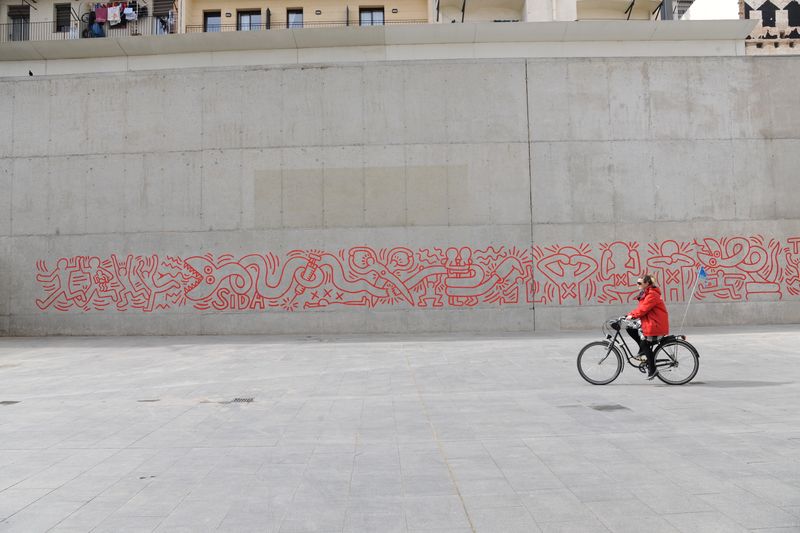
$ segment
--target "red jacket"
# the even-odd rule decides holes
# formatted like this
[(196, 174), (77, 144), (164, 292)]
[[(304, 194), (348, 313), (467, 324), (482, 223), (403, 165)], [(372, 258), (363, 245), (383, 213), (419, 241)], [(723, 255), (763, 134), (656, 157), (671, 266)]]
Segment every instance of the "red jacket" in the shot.
[(645, 292), (636, 309), (630, 312), (630, 317), (641, 319), (642, 329), (642, 333), (646, 336), (666, 336), (669, 332), (669, 322), (667, 309), (661, 296), (660, 288), (654, 287), (648, 287)]

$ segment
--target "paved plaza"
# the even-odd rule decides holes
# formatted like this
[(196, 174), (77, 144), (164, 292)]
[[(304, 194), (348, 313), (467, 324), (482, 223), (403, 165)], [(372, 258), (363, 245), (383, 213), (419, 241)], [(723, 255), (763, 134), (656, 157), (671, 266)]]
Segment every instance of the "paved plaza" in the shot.
[(648, 381), (630, 366), (614, 384), (600, 388), (581, 381), (575, 366), (576, 351), (599, 332), (492, 336), (228, 337), (0, 338), (0, 531), (319, 532), (673, 532), (800, 531), (800, 327), (690, 329), (689, 339), (701, 350), (700, 372), (693, 383), (679, 388)]

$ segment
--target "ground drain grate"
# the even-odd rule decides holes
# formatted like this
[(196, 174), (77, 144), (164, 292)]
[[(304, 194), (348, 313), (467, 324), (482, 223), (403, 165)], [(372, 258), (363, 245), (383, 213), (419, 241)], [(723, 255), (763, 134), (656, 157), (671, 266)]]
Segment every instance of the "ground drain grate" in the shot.
[(628, 410), (628, 408), (622, 405), (618, 404), (601, 404), (599, 405), (592, 405), (591, 408), (595, 410), (602, 411)]
[(158, 402), (161, 400), (159, 399), (139, 399), (141, 400), (137, 400), (137, 402), (142, 403), (147, 403)]
[(0, 401), (0, 405), (11, 405), (20, 403), (20, 401)]
[(231, 401), (231, 403), (252, 403), (255, 399), (251, 397), (247, 398), (236, 398)]

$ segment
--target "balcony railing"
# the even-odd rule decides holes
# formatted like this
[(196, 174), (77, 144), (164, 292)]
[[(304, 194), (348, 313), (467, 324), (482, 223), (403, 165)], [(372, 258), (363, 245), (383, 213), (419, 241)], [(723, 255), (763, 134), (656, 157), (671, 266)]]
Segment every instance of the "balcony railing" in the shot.
[(23, 41), (61, 40), (78, 39), (80, 36), (80, 23), (77, 21), (72, 21), (69, 26), (65, 26), (57, 27), (55, 22), (29, 22), (18, 18), (17, 20), (10, 23), (0, 24), (0, 42)]
[(0, 25), (0, 42), (68, 40), (86, 38), (118, 37), (144, 35), (163, 35), (175, 32), (174, 23), (167, 17), (141, 17), (135, 21), (128, 21), (123, 24), (111, 26), (107, 23), (98, 26), (74, 20), (67, 26), (57, 27), (55, 22), (25, 22), (19, 21)]
[[(349, 22), (345, 21), (290, 23), (283, 21), (273, 20), (268, 24), (219, 24), (197, 25), (186, 25), (186, 33), (204, 33), (247, 31), (257, 31), (281, 29), (337, 27), (346, 27), (348, 26), (359, 27), (359, 20), (354, 20)], [(403, 25), (424, 24), (428, 23), (427, 19), (407, 19), (403, 20), (397, 20), (385, 21), (384, 25)]]

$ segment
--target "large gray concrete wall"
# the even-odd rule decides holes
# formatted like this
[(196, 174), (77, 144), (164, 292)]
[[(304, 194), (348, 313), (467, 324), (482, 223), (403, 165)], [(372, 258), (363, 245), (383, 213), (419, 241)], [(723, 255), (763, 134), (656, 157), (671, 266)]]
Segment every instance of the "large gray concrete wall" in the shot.
[(390, 331), (521, 331), (595, 327), (604, 318), (631, 308), (635, 276), (654, 271), (663, 287), (674, 323), (679, 323), (702, 264), (709, 278), (698, 285), (687, 324), (800, 322), (800, 189), (795, 185), (800, 159), (800, 58), (740, 58), (463, 60), (293, 67), (208, 69), (0, 80), (0, 317), (0, 334), (320, 333)]

